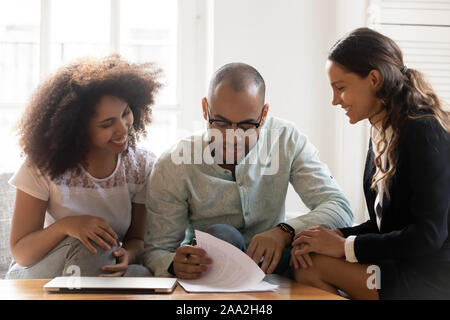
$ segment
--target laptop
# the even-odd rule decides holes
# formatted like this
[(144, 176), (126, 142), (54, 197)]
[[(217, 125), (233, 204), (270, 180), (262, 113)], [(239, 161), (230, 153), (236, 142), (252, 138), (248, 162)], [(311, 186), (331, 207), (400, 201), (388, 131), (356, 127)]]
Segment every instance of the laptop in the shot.
[(66, 293), (109, 293), (113, 292), (120, 293), (170, 293), (175, 289), (177, 278), (150, 277), (83, 277), (67, 276), (65, 277), (56, 277), (44, 285), (44, 289), (49, 292)]

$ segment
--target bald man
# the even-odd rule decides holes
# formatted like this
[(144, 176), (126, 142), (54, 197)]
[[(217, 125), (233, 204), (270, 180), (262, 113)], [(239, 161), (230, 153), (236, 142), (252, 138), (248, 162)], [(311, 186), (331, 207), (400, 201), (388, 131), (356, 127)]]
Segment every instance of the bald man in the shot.
[[(268, 274), (273, 273), (290, 276), (289, 261), (293, 236), (311, 226), (320, 225), (333, 229), (352, 226), (353, 215), (348, 202), (327, 168), (319, 159), (315, 147), (290, 122), (268, 116), (269, 105), (265, 103), (265, 84), (263, 78), (255, 68), (243, 63), (231, 63), (220, 68), (212, 78), (207, 96), (202, 99), (203, 118), (207, 121), (207, 129), (205, 133), (185, 138), (163, 154), (156, 163), (147, 186), (147, 231), (145, 241), (144, 263), (157, 276), (175, 276), (182, 279), (198, 279), (213, 262), (206, 252), (191, 243), (196, 229), (209, 233), (234, 245), (245, 252)], [(307, 214), (285, 221), (285, 197), (290, 182), (302, 200), (311, 211)]]

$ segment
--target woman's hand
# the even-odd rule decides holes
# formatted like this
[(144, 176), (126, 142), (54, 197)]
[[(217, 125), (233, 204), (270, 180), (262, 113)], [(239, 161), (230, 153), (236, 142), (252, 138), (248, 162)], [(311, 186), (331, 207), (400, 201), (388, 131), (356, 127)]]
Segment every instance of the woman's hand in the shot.
[(126, 249), (121, 247), (113, 252), (113, 256), (117, 257), (116, 258), (117, 263), (113, 265), (107, 265), (102, 267), (101, 270), (110, 272), (112, 273), (102, 274), (98, 275), (101, 277), (120, 277), (124, 275), (127, 270), (129, 263), (129, 255)]
[(332, 230), (319, 226), (315, 226), (297, 234), (292, 244), (294, 248), (292, 253), (297, 257), (313, 252), (318, 253), (337, 258), (341, 258), (345, 256), (345, 239), (339, 230)]
[(291, 253), (290, 261), (289, 265), (294, 268), (297, 269), (301, 268), (306, 269), (309, 267), (312, 267), (313, 263), (309, 253), (304, 254), (296, 256), (295, 253), (298, 250), (304, 248), (305, 244), (300, 244), (302, 245), (295, 246), (292, 248)]
[(91, 240), (105, 250), (110, 250), (112, 246), (118, 246), (117, 240), (118, 236), (105, 220), (105, 219), (98, 217), (86, 215), (80, 216), (72, 216), (66, 217), (58, 221), (63, 230), (64, 233), (71, 237), (78, 239), (86, 246), (88, 250), (96, 255), (97, 251), (89, 240)]

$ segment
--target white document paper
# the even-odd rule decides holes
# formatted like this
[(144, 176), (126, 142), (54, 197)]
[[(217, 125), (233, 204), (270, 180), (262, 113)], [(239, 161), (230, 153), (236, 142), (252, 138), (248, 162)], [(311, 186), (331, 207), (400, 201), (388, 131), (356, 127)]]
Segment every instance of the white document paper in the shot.
[(207, 254), (213, 261), (206, 272), (205, 271), (200, 279), (190, 280), (178, 280), (181, 286), (188, 292), (242, 292), (265, 291), (273, 291), (278, 288), (278, 285), (273, 285), (264, 281), (265, 274), (249, 256), (234, 246), (207, 233), (195, 230), (197, 246), (205, 250)]

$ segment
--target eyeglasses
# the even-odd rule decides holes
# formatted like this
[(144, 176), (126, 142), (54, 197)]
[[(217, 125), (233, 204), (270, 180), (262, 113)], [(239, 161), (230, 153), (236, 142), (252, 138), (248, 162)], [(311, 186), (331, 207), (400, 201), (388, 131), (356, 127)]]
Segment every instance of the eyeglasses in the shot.
[(266, 106), (263, 106), (262, 110), (257, 122), (251, 121), (246, 121), (235, 123), (234, 123), (230, 121), (219, 119), (211, 119), (209, 110), (210, 108), (207, 100), (206, 99), (207, 109), (208, 121), (212, 127), (214, 127), (218, 129), (228, 129), (232, 128), (233, 124), (236, 124), (236, 127), (244, 131), (250, 130), (253, 129), (257, 129), (261, 124), (264, 108)]

